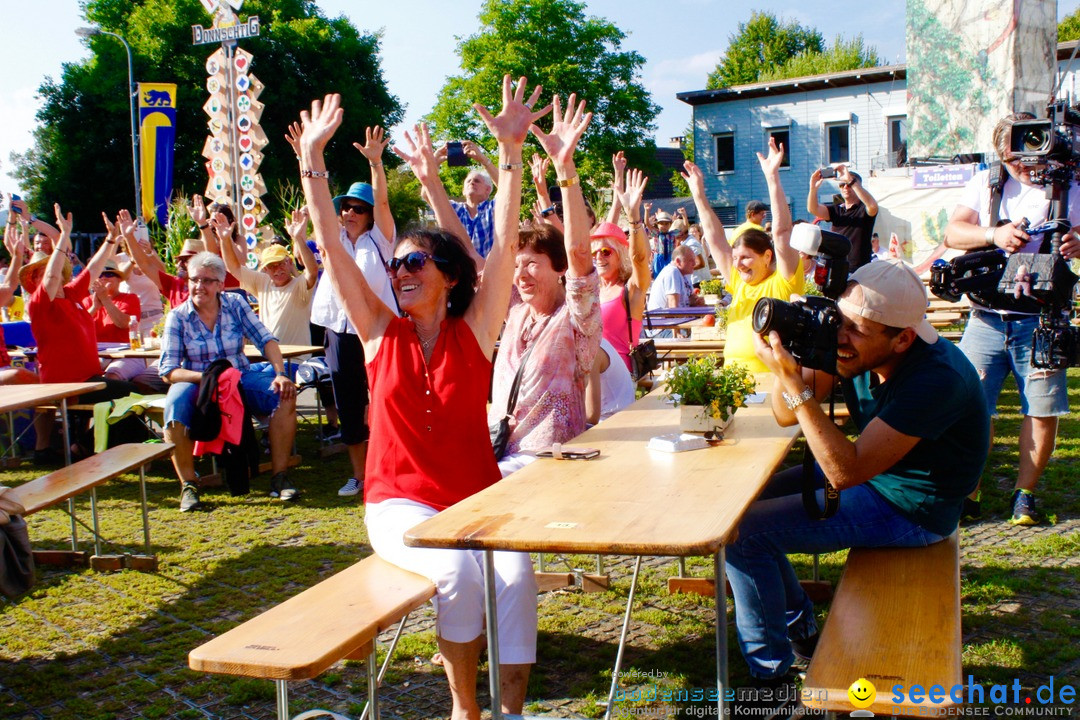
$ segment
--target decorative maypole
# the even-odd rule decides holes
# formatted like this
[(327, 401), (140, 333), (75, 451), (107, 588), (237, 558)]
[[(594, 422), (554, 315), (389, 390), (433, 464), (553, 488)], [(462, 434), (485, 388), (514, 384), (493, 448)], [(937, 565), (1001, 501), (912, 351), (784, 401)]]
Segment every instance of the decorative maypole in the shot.
[(209, 176), (205, 196), (213, 201), (231, 206), (248, 249), (247, 262), (252, 268), (258, 265), (257, 249), (262, 239), (270, 240), (273, 230), (261, 224), (268, 212), (260, 198), (267, 190), (258, 169), (263, 159), (261, 151), (268, 141), (258, 122), (265, 106), (257, 100), (265, 86), (251, 72), (252, 54), (238, 47), (238, 40), (258, 36), (260, 32), (259, 17), (253, 16), (241, 22), (236, 14), (244, 0), (201, 0), (202, 4), (214, 17), (212, 28), (193, 25), (193, 45), (220, 43), (221, 47), (213, 52), (206, 61), (208, 101), (202, 106), (209, 117), (208, 126), (210, 133), (202, 150)]

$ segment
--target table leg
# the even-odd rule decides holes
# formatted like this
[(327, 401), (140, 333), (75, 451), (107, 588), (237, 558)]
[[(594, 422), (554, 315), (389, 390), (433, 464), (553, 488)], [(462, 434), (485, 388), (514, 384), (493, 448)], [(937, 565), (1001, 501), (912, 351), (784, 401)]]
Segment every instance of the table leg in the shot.
[(501, 679), (497, 623), (497, 609), (493, 550), (484, 550), (484, 559), (485, 601), (489, 664), (489, 677), (492, 720), (503, 720), (503, 715), (501, 707)]
[(716, 663), (718, 698), (718, 717), (725, 717), (726, 707), (725, 694), (729, 684), (728, 671), (727, 626), (726, 622), (727, 612), (726, 589), (726, 561), (725, 548), (721, 546), (714, 557), (714, 565), (716, 621)]
[(275, 680), (276, 690), (276, 702), (277, 716), (278, 720), (290, 720), (290, 716), (288, 706), (288, 688), (286, 680)]
[[(67, 399), (62, 397), (60, 405), (62, 430), (64, 449), (65, 466), (71, 466), (71, 458), (67, 406)], [(74, 503), (74, 499), (68, 499), (68, 505), (71, 527), (71, 543), (73, 551), (77, 551), (77, 528)]]
[(150, 530), (149, 526), (145, 477), (145, 466), (140, 466), (140, 490), (142, 519), (144, 536), (145, 552), (147, 556), (152, 555), (150, 539)]
[(379, 678), (377, 671), (377, 645), (372, 641), (371, 651), (367, 660), (368, 690), (368, 704), (366, 710), (370, 707), (370, 717), (374, 720), (379, 720), (380, 716), (379, 700), (378, 696)]
[(610, 720), (612, 712), (615, 694), (619, 681), (621, 667), (632, 609), (633, 602), (642, 562), (642, 556), (637, 556), (621, 632), (618, 646), (616, 659), (604, 717), (604, 720)]
[(94, 539), (94, 548), (96, 557), (101, 555), (101, 539), (99, 527), (99, 523), (96, 505), (96, 488), (92, 487), (90, 491), (90, 498)]

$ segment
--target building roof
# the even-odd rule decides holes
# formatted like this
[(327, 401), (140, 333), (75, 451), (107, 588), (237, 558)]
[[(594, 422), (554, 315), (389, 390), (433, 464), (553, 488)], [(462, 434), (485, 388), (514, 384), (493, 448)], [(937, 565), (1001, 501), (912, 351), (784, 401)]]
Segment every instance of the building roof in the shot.
[[(749, 98), (805, 92), (833, 87), (840, 87), (898, 80), (906, 80), (906, 64), (895, 64), (772, 81), (733, 86), (724, 89), (689, 91), (675, 94), (678, 99), (692, 106)], [(1067, 60), (1080, 43), (1080, 39), (1058, 43), (1057, 54), (1058, 61)], [(1078, 53), (1076, 69), (1080, 69), (1080, 53)]]

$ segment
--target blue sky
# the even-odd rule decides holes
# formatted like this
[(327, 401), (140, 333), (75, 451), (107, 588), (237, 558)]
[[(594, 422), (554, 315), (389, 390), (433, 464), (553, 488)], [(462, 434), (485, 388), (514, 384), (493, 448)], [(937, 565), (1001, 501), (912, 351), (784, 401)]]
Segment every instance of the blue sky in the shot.
[[(887, 62), (904, 62), (904, 0), (882, 0), (859, 7), (821, 0), (748, 2), (741, 0), (586, 0), (588, 14), (612, 20), (629, 35), (625, 45), (646, 57), (641, 79), (663, 110), (657, 120), (656, 141), (663, 146), (671, 136), (681, 135), (690, 118), (690, 107), (675, 99), (676, 92), (703, 89), (708, 72), (716, 65), (738, 24), (747, 20), (754, 9), (767, 10), (783, 18), (818, 28), (830, 43), (836, 34), (849, 38), (859, 34)], [(480, 0), (414, 0), (410, 2), (372, 2), (368, 0), (319, 0), (319, 4), (329, 16), (347, 15), (361, 30), (381, 31), (383, 68), (391, 91), (406, 105), (406, 123), (401, 127), (410, 126), (430, 109), (445, 77), (459, 73), (456, 42), (476, 31)], [(63, 62), (77, 62), (89, 54), (73, 30), (83, 24), (77, 0), (31, 0), (5, 12), (5, 36), (0, 48), (0, 191), (17, 191), (17, 183), (6, 174), (11, 168), (9, 153), (25, 151), (30, 145), (35, 112), (40, 105), (35, 93), (45, 76), (58, 77)], [(1075, 0), (1059, 3), (1060, 18), (1077, 7)], [(168, 81), (167, 68), (158, 77), (136, 78), (145, 81)], [(246, 46), (258, 59), (258, 41), (249, 41)], [(273, 153), (275, 137), (266, 150)], [(401, 126), (392, 132), (399, 137)]]

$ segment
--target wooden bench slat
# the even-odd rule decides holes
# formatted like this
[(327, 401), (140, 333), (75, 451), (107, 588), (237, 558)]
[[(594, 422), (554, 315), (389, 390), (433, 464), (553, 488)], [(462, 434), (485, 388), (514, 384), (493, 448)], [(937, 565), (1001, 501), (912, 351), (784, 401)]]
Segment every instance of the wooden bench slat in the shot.
[(374, 554), (189, 652), (189, 667), (194, 670), (277, 680), (313, 679), (336, 661), (348, 657), (434, 595), (436, 590), (430, 580), (392, 565)]
[[(914, 684), (927, 689), (936, 684), (948, 689), (963, 682), (958, 535), (954, 532), (949, 538), (924, 548), (852, 549), (804, 683), (804, 703), (809, 707), (845, 712), (854, 711), (846, 692), (855, 679), (865, 678), (875, 685), (878, 697), (869, 710), (879, 715), (915, 715), (931, 706), (924, 698), (923, 704), (910, 703), (906, 694)], [(905, 701), (894, 706), (892, 686), (904, 685)], [(956, 705), (948, 696), (944, 703), (932, 706), (939, 709)]]
[(8, 493), (8, 497), (17, 501), (24, 506), (26, 515), (30, 515), (115, 478), (153, 460), (170, 455), (174, 446), (170, 443), (132, 444), (117, 446), (14, 488)]

